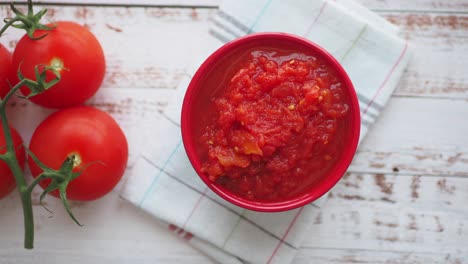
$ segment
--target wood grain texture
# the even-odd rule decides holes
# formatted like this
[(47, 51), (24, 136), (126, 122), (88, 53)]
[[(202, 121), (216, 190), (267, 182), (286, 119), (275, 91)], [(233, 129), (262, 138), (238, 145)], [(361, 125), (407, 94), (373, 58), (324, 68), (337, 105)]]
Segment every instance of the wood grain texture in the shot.
[(314, 248), (341, 248), (363, 250), (373, 250), (415, 252), (423, 253), (436, 252), (440, 254), (458, 254), (462, 253), (468, 256), (468, 249), (464, 243), (468, 238), (468, 210), (464, 205), (468, 197), (468, 179), (436, 176), (399, 176), (379, 174), (363, 174), (351, 173), (346, 175), (330, 194), (330, 198), (322, 213), (316, 220), (310, 232), (317, 235), (309, 237), (303, 246)]
[(394, 10), (414, 13), (432, 11), (443, 13), (444, 12), (468, 12), (468, 2), (465, 0), (415, 0), (408, 1), (406, 0), (357, 0), (357, 2), (373, 10), (377, 11), (390, 10)]
[(466, 263), (466, 256), (459, 254), (441, 254), (429, 252), (427, 253), (403, 252), (397, 251), (385, 251), (381, 250), (377, 251), (369, 250), (353, 250), (331, 249), (319, 249), (304, 249), (300, 251), (294, 262), (297, 264), (315, 263), (320, 264), (348, 264), (352, 263), (369, 264), (402, 264), (413, 263), (436, 264), (461, 264)]
[[(204, 38), (207, 27), (208, 16), (214, 11), (205, 9), (137, 8), (128, 8), (116, 7), (106, 8), (79, 6), (81, 7), (65, 7), (49, 6), (46, 21), (72, 20), (84, 25), (94, 32), (100, 41), (105, 53), (107, 63), (106, 76), (102, 87), (116, 88), (127, 87), (173, 89), (177, 86), (183, 74), (184, 69), (191, 61), (182, 58), (190, 58), (206, 40)], [(12, 50), (23, 33), (17, 30), (9, 30), (0, 42)], [(0, 17), (10, 17), (7, 6), (0, 6)], [(191, 32), (187, 37), (184, 32)]]
[[(359, 0), (402, 28), (402, 35), (410, 41), (414, 51), (414, 56), (394, 96), (362, 144), (347, 174), (330, 193), (330, 198), (321, 215), (315, 220), (308, 237), (293, 263), (442, 263), (457, 264), (468, 263), (468, 211), (466, 204), (468, 197), (468, 128), (466, 121), (468, 114), (468, 21), (466, 0)], [(216, 11), (212, 8), (108, 7), (66, 6), (48, 5), (48, 20), (73, 20), (86, 26), (96, 34), (101, 41), (106, 54), (108, 67), (103, 87), (89, 103), (110, 113), (123, 128), (128, 137), (130, 148), (129, 172), (146, 141), (158, 127), (152, 120), (163, 110), (190, 61), (185, 59), (196, 53), (206, 40), (203, 36), (208, 29), (209, 17)], [(37, 233), (37, 247), (32, 253), (22, 250), (22, 219), (18, 196), (14, 194), (0, 201), (0, 263), (198, 263), (210, 263), (209, 259), (172, 235), (149, 216), (117, 197), (123, 181), (113, 193), (94, 203), (73, 203), (72, 208), (84, 227), (79, 228), (67, 217), (58, 200), (48, 197), (45, 204), (54, 212), (53, 217), (39, 205), (37, 189), (34, 199)], [(8, 111), (12, 123), (28, 142), (35, 127), (52, 111), (18, 99), (9, 106)], [(215, 6), (219, 0), (182, 1), (148, 0), (113, 0), (112, 4)], [(22, 33), (10, 30), (0, 41), (11, 50)], [(112, 3), (104, 0), (50, 0), (46, 3)], [(5, 5), (0, 5), (0, 17), (10, 16)]]
[(15, 194), (11, 195), (0, 203), (0, 220), (2, 224), (0, 242), (0, 264), (19, 263), (106, 263), (112, 264), (137, 263), (210, 263), (209, 259), (163, 228), (151, 217), (127, 202), (120, 199), (115, 192), (93, 203), (72, 203), (72, 209), (84, 226), (80, 227), (73, 223), (65, 213), (58, 199), (49, 197), (46, 200), (46, 205), (55, 213), (52, 215), (42, 208), (37, 201), (34, 207), (36, 224), (36, 248), (32, 251), (27, 251), (22, 248), (22, 238), (21, 211), (19, 197)]
[[(372, 173), (376, 168), (369, 163), (368, 156), (363, 156), (359, 153), (352, 165), (351, 171), (368, 171), (363, 173), (353, 172), (344, 177), (330, 194), (330, 198), (321, 215), (317, 218), (304, 245), (305, 253), (299, 256), (321, 259), (322, 263), (334, 260), (344, 263), (352, 258), (369, 262), (387, 259), (411, 260), (416, 264), (434, 256), (441, 261), (447, 256), (464, 256), (467, 252), (464, 242), (468, 240), (468, 211), (465, 205), (468, 198), (468, 179), (465, 174), (452, 174), (463, 177), (446, 177), (435, 174), (421, 174), (431, 169), (430, 164), (435, 161), (421, 162), (400, 154), (409, 143), (425, 145), (431, 140), (440, 150), (443, 144), (455, 143), (465, 135), (454, 132), (446, 137), (437, 136), (437, 127), (456, 126), (458, 119), (447, 119), (446, 124), (430, 123), (426, 126), (418, 126), (418, 129), (432, 131), (421, 138), (418, 130), (408, 133), (398, 130), (412, 127), (405, 125), (426, 114), (435, 114), (435, 110), (446, 109), (441, 115), (454, 113), (458, 109), (468, 109), (467, 102), (459, 101), (449, 104), (437, 99), (394, 98), (379, 122), (371, 132), (361, 149), (373, 149), (386, 148), (393, 149), (392, 156), (382, 156), (379, 161), (389, 167), (377, 168), (383, 172), (390, 170), (395, 159), (399, 159), (401, 172), (397, 173)], [(39, 238), (44, 237), (51, 240), (38, 241), (38, 245), (48, 245), (57, 239), (73, 238), (75, 242), (56, 250), (64, 259), (74, 245), (83, 248), (83, 259), (94, 257), (106, 261), (105, 257), (112, 253), (125, 259), (139, 259), (134, 255), (120, 255), (103, 245), (105, 240), (116, 241), (116, 248), (127, 246), (143, 252), (142, 263), (155, 257), (145, 244), (156, 245), (159, 240), (144, 241), (144, 245), (122, 240), (122, 236), (113, 234), (115, 225), (106, 226), (105, 218), (123, 213), (129, 218), (133, 212), (127, 212), (128, 206), (114, 200), (119, 188), (109, 200), (91, 204), (77, 203), (72, 206), (80, 220), (86, 224), (82, 231), (73, 226), (56, 199), (48, 198), (45, 203), (56, 213), (52, 219), (48, 218), (49, 214), (41, 208), (35, 197), (38, 219)], [(109, 88), (100, 90), (90, 103), (111, 113), (122, 126), (129, 139), (131, 160), (151, 135), (151, 131), (158, 129), (151, 121), (165, 105), (156, 99), (167, 97), (156, 89)], [(21, 214), (16, 195), (0, 202), (0, 212), (9, 212), (4, 215), (0, 215), (0, 219), (8, 228), (6, 241), (0, 241), (0, 247), (12, 250), (20, 244), (21, 230), (17, 223)], [(23, 121), (30, 119), (30, 115), (45, 117), (50, 111), (22, 101), (9, 108), (13, 124), (21, 131), (32, 131), (36, 123)], [(151, 221), (141, 224), (138, 220), (138, 226), (126, 228), (129, 236), (134, 232), (142, 232)], [(192, 262), (187, 259), (178, 259), (173, 256), (174, 252), (169, 250), (168, 262)], [(339, 249), (336, 259), (323, 253), (330, 249)], [(387, 141), (381, 141), (383, 131), (393, 130), (394, 139), (388, 132)], [(466, 165), (457, 164), (459, 171), (466, 172)], [(417, 171), (404, 170), (402, 165), (410, 166)], [(119, 220), (122, 224), (137, 221), (132, 218), (130, 222), (126, 219)], [(451, 166), (441, 165), (448, 175)], [(11, 256), (22, 255), (17, 248)], [(383, 154), (374, 151), (374, 158)], [(111, 207), (101, 212), (103, 205)], [(60, 230), (52, 236), (46, 233)], [(104, 253), (97, 255), (95, 247)], [(432, 112), (418, 109), (436, 109)], [(30, 135), (22, 133), (27, 141)], [(407, 115), (411, 109), (415, 110), (412, 115)], [(95, 237), (93, 241), (87, 241), (88, 237)], [(165, 251), (159, 246), (156, 252)], [(187, 248), (185, 254), (193, 254)], [(363, 256), (359, 252), (364, 251), (368, 252)], [(298, 264), (305, 260), (299, 257)], [(439, 253), (427, 254), (435, 250)], [(414, 258), (405, 258), (409, 254)]]
[[(412, 11), (426, 11), (449, 12), (468, 12), (468, 4), (466, 0), (414, 0), (410, 1), (402, 0), (356, 0), (356, 2), (362, 4), (368, 8), (376, 11), (387, 10)], [(217, 7), (223, 0), (141, 0), (114, 0), (110, 1), (104, 0), (36, 0), (35, 3), (51, 4), (94, 5), (122, 5), (145, 6), (159, 6), (202, 7)], [(14, 1), (17, 2), (27, 2), (24, 0)], [(5, 0), (1, 0), (0, 3), (9, 1)]]
[[(429, 176), (401, 176), (377, 174), (365, 174), (349, 173), (329, 194), (330, 198), (322, 213), (318, 215), (309, 231), (310, 234), (303, 245), (298, 256), (293, 263), (335, 263), (467, 263), (468, 250), (465, 245), (468, 238), (468, 211), (465, 205), (468, 195), (468, 179), (464, 178)], [(58, 263), (69, 259), (73, 264), (85, 260), (99, 261), (101, 263), (146, 263), (154, 261), (168, 263), (202, 263), (208, 260), (161, 228), (156, 221), (126, 202), (118, 199), (115, 192), (94, 203), (73, 203), (72, 208), (81, 221), (86, 225), (80, 229), (66, 215), (57, 199), (48, 197), (45, 204), (54, 211), (53, 217), (36, 203), (37, 248), (34, 252), (35, 260), (46, 260), (51, 254), (55, 255), (54, 260), (47, 263)], [(10, 260), (14, 263), (35, 263), (30, 254), (21, 249), (21, 238), (22, 229), (18, 222), (22, 210), (17, 206), (19, 199), (15, 193), (0, 203), (0, 216), (3, 226), (0, 241), (0, 261)], [(79, 253), (74, 253), (74, 249), (79, 249)]]
[[(88, 7), (66, 7), (48, 6), (49, 12), (47, 17), (49, 21), (71, 19), (87, 26), (99, 37), (106, 53), (108, 67), (104, 87), (128, 87), (174, 89), (182, 77), (185, 66), (191, 61), (173, 58), (190, 58), (190, 54), (196, 53), (206, 40), (204, 33), (208, 30), (209, 17), (214, 13), (215, 9), (156, 8)], [(395, 94), (401, 96), (411, 96), (468, 99), (468, 41), (468, 14), (394, 13), (383, 12), (384, 17), (402, 28), (402, 35), (409, 40), (414, 53), (413, 58)], [(0, 42), (12, 49), (21, 35), (19, 31), (10, 31)], [(0, 17), (9, 16), (7, 6), (0, 6)], [(187, 36), (181, 32), (190, 32), (190, 45), (187, 45)]]
[[(34, 0), (34, 2), (38, 4), (51, 5), (82, 5), (111, 6), (147, 6), (151, 7), (156, 6), (184, 7), (206, 7), (213, 8), (218, 6), (222, 0), (195, 0), (197, 1), (189, 0), (110, 0), (112, 1), (104, 0)], [(26, 3), (26, 0), (20, 0), (15, 2), (22, 4)], [(10, 1), (4, 0), (0, 0), (0, 4), (4, 3), (8, 3)]]
[(468, 25), (468, 14), (412, 13), (381, 13), (385, 18), (398, 26), (402, 29), (402, 36), (409, 40), (413, 53), (413, 57), (397, 91), (395, 95), (408, 96), (421, 96), (440, 97), (460, 99), (467, 99), (468, 97)]
[(468, 113), (468, 101), (448, 99), (401, 97), (394, 97), (390, 101), (377, 121), (359, 148), (350, 169), (351, 171), (362, 172), (439, 175), (468, 176), (468, 147), (466, 137), (468, 130), (465, 120)]
[[(468, 147), (466, 143), (466, 136), (468, 132), (468, 126), (460, 125), (465, 123), (465, 119), (468, 114), (468, 101), (459, 100), (428, 98), (414, 98), (396, 97), (391, 99), (381, 116), (362, 143), (350, 167), (351, 172), (383, 173), (401, 175), (413, 174), (418, 175), (435, 175), (468, 177)], [(102, 88), (98, 93), (89, 103), (112, 114), (121, 125), (129, 136), (130, 144), (130, 164), (145, 145), (145, 140), (151, 139), (151, 132), (158, 129), (154, 116), (164, 109), (173, 91), (165, 89), (133, 88), (122, 88), (117, 89), (109, 88)], [(52, 111), (21, 100), (16, 100), (8, 109), (12, 124), (19, 130), (25, 140), (28, 141), (36, 125)]]
[(464, 178), (457, 178), (433, 176), (399, 176), (379, 174), (361, 174), (351, 173), (346, 175), (330, 194), (330, 198), (321, 215), (317, 217), (310, 231), (311, 235), (304, 244), (304, 248), (296, 259), (297, 263), (307, 263), (307, 260), (316, 259), (318, 263), (468, 263), (468, 249), (465, 245), (468, 240), (468, 211), (464, 205), (468, 196), (468, 180)]

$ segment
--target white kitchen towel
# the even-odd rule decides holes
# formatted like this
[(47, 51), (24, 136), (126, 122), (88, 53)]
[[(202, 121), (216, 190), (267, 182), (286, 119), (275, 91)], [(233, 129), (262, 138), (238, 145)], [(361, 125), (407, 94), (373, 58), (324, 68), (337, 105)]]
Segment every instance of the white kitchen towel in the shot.
[[(195, 61), (188, 69), (171, 102), (163, 113), (157, 115), (151, 122), (157, 122), (157, 131), (152, 131), (152, 138), (135, 164), (122, 193), (122, 197), (152, 215), (171, 230), (183, 237), (193, 245), (221, 263), (290, 263), (299, 249), (308, 229), (327, 197), (293, 211), (277, 213), (259, 213), (237, 207), (223, 200), (206, 187), (193, 170), (186, 156), (182, 143), (179, 123), (182, 99), (191, 77), (203, 60), (223, 43), (249, 33), (269, 31), (288, 32), (308, 38), (325, 48), (339, 60), (349, 75), (357, 90), (362, 117), (361, 140), (375, 121), (397, 84), (409, 59), (408, 45), (406, 41), (398, 37), (398, 29), (369, 10), (349, 0), (254, 0), (225, 0), (213, 18), (203, 51), (193, 57)], [(198, 43), (187, 43), (194, 46)]]

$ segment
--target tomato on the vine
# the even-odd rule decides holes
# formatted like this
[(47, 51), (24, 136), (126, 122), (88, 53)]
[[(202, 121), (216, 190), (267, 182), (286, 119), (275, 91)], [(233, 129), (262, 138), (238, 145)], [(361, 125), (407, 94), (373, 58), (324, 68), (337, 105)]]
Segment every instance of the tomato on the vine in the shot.
[[(92, 107), (84, 106), (60, 110), (52, 114), (41, 123), (33, 133), (30, 144), (30, 149), (46, 166), (58, 170), (66, 158), (75, 155), (75, 164), (73, 170), (77, 172), (82, 171), (82, 174), (70, 182), (67, 189), (67, 198), (71, 200), (86, 201), (98, 199), (112, 190), (124, 174), (128, 157), (128, 147), (126, 137), (117, 123), (109, 114)], [(34, 177), (38, 176), (42, 171), (30, 157), (28, 163)], [(42, 180), (40, 184), (44, 189), (49, 185), (50, 179)], [(59, 193), (55, 191), (50, 194), (58, 197)]]
[[(8, 165), (4, 161), (0, 161), (0, 199), (6, 196), (15, 188), (16, 184), (15, 180), (11, 171)], [(22, 169), (24, 169), (25, 159), (26, 159), (25, 154), (25, 150), (22, 145), (23, 141), (18, 132), (12, 127), (10, 127), (11, 134), (14, 146), (15, 146), (16, 157)], [(4, 154), (6, 151), (6, 142), (2, 127), (0, 124), (0, 154)]]
[(8, 92), (10, 88), (7, 81), (11, 76), (12, 72), (12, 56), (10, 52), (2, 45), (0, 43), (0, 97), (3, 98)]
[[(25, 77), (34, 79), (34, 69), (36, 65), (54, 66), (61, 73), (61, 81), (48, 90), (43, 93), (30, 98), (31, 101), (42, 106), (53, 108), (62, 108), (80, 105), (95, 94), (103, 80), (105, 72), (105, 58), (101, 45), (93, 34), (85, 27), (75, 23), (62, 21), (54, 24), (56, 27), (51, 31), (36, 30), (33, 36), (38, 37), (48, 34), (47, 36), (39, 40), (32, 40), (27, 34), (21, 38), (16, 47), (13, 54), (13, 69), (19, 69)], [(55, 76), (50, 72), (48, 72), (47, 80), (52, 80)], [(29, 90), (24, 86), (21, 90), (25, 95), (29, 94)], [(16, 76), (16, 81), (19, 81)]]

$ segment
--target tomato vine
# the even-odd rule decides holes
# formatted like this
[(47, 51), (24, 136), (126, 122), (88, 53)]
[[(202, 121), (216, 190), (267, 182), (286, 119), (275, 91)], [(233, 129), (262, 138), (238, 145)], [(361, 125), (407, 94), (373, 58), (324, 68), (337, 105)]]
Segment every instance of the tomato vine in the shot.
[[(6, 106), (13, 95), (22, 87), (27, 87), (30, 92), (26, 98), (42, 93), (57, 84), (61, 79), (60, 71), (52, 66), (40, 65), (36, 65), (34, 69), (35, 75), (35, 79), (29, 79), (24, 76), (19, 68), (17, 75), (20, 81), (14, 85), (10, 85), (10, 90), (6, 96), (0, 100), (0, 116), (6, 143), (6, 152), (0, 155), (0, 160), (2, 160), (8, 165), (14, 176), (20, 196), (23, 209), (25, 234), (24, 243), (25, 249), (32, 249), (34, 245), (34, 220), (32, 204), (32, 191), (38, 183), (45, 179), (51, 179), (51, 183), (43, 192), (40, 197), (41, 204), (45, 195), (55, 190), (58, 190), (66, 210), (72, 219), (80, 226), (70, 209), (66, 193), (67, 185), (74, 179), (79, 176), (81, 172), (73, 172), (73, 167), (76, 157), (72, 155), (66, 158), (60, 169), (56, 170), (49, 168), (44, 164), (25, 146), (23, 146), (26, 150), (30, 158), (44, 171), (28, 185), (24, 173), (15, 154), (17, 146), (14, 145), (6, 113)], [(0, 30), (0, 38), (8, 28), (12, 27), (26, 30), (28, 36), (34, 40), (38, 40), (47, 37), (47, 33), (38, 37), (34, 37), (34, 32), (39, 29), (44, 30), (52, 30), (54, 27), (44, 25), (40, 23), (40, 19), (46, 14), (47, 9), (44, 9), (35, 14), (33, 10), (32, 0), (28, 0), (28, 9), (25, 15), (12, 4), (10, 6), (16, 17), (4, 19), (5, 24)], [(49, 71), (55, 77), (51, 80), (46, 82), (46, 75)], [(24, 96), (16, 95), (20, 97)]]

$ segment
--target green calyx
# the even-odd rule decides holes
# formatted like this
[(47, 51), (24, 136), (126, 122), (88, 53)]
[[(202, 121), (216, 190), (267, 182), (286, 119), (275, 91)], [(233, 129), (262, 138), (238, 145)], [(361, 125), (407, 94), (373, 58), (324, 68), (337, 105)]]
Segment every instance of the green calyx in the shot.
[(50, 26), (44, 25), (40, 23), (41, 18), (47, 13), (47, 9), (43, 9), (35, 14), (33, 10), (32, 0), (28, 0), (28, 9), (26, 14), (23, 13), (15, 7), (13, 3), (10, 4), (11, 9), (14, 13), (16, 17), (10, 18), (5, 18), (4, 21), (5, 25), (0, 31), (0, 37), (10, 25), (11, 26), (16, 28), (25, 30), (30, 38), (34, 40), (38, 40), (43, 38), (48, 35), (46, 34), (36, 37), (34, 37), (34, 32), (39, 29), (42, 30), (51, 30), (55, 28), (55, 26)]
[[(59, 68), (56, 66), (36, 65), (34, 69), (35, 76), (35, 80), (28, 79), (22, 74), (19, 68), (17, 75), (20, 81), (24, 83), (25, 86), (29, 88), (30, 92), (25, 98), (29, 98), (41, 93), (45, 91), (58, 83), (61, 79), (61, 75), (60, 70), (64, 69), (63, 67)], [(48, 71), (53, 73), (55, 77), (50, 81), (46, 80)]]
[(80, 226), (82, 226), (75, 217), (70, 208), (67, 196), (66, 190), (70, 182), (76, 178), (81, 174), (83, 170), (74, 173), (73, 169), (76, 163), (75, 159), (78, 158), (74, 155), (68, 156), (62, 164), (59, 170), (55, 170), (50, 168), (41, 162), (30, 150), (25, 148), (29, 155), (34, 161), (43, 171), (35, 180), (30, 186), (30, 188), (34, 188), (36, 184), (43, 180), (47, 178), (51, 179), (51, 183), (44, 190), (40, 196), (40, 202), (43, 207), (50, 212), (50, 210), (45, 207), (42, 201), (48, 193), (58, 190), (60, 195), (60, 197), (67, 212), (74, 222)]

